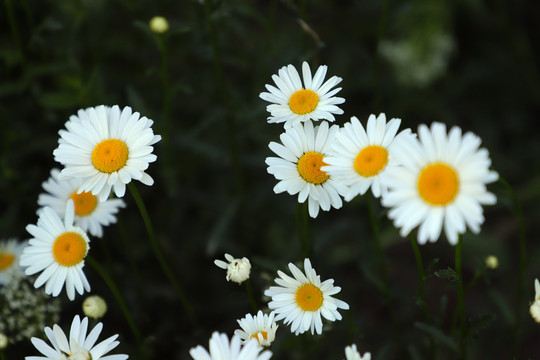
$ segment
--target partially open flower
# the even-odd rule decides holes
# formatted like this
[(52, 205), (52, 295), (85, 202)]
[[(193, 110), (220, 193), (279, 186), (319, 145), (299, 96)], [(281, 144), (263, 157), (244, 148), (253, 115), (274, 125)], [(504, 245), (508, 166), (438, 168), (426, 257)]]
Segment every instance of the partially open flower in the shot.
[(534, 320), (538, 323), (540, 323), (540, 283), (538, 279), (535, 279), (535, 298), (533, 302), (530, 306), (530, 313)]
[(249, 279), (251, 267), (250, 261), (245, 257), (241, 259), (236, 259), (229, 254), (225, 254), (225, 257), (228, 263), (224, 261), (220, 260), (215, 260), (214, 263), (219, 267), (227, 270), (226, 280), (235, 282), (240, 284)]

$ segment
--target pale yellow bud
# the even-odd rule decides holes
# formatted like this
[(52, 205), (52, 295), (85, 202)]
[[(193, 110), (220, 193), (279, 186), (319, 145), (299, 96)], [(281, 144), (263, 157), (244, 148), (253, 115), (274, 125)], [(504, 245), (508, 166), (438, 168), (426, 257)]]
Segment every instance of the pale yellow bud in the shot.
[(0, 350), (1, 350), (5, 349), (8, 345), (8, 340), (7, 336), (1, 333), (0, 334)]
[(83, 311), (85, 315), (91, 318), (98, 319), (104, 316), (107, 310), (107, 305), (103, 298), (97, 295), (93, 295), (86, 298), (82, 305)]
[(149, 25), (151, 30), (155, 33), (160, 34), (164, 33), (169, 30), (169, 25), (167, 20), (164, 17), (160, 16), (155, 16), (150, 20)]
[(493, 269), (491, 270), (498, 268), (499, 264), (498, 258), (497, 257), (493, 255), (488, 255), (485, 260), (485, 264), (488, 269)]

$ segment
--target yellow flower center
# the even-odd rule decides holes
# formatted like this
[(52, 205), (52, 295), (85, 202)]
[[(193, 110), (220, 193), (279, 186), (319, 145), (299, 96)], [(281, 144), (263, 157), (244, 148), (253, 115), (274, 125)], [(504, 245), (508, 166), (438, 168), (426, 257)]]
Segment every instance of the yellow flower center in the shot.
[(60, 265), (68, 267), (80, 263), (86, 255), (87, 251), (87, 245), (85, 239), (80, 234), (73, 232), (65, 232), (56, 238), (53, 247), (53, 255), (55, 259)]
[(268, 340), (268, 335), (266, 331), (260, 331), (258, 332), (253, 335), (252, 334), (252, 338), (257, 339), (257, 341), (259, 341), (258, 336), (258, 334), (261, 334), (264, 340)]
[(307, 89), (302, 89), (297, 91), (292, 94), (289, 100), (289, 106), (292, 111), (296, 114), (300, 115), (304, 115), (313, 112), (316, 108), (319, 101), (319, 96), (314, 91)]
[(127, 162), (129, 153), (127, 145), (123, 141), (116, 139), (108, 139), (98, 143), (92, 152), (91, 160), (95, 168), (104, 173), (112, 173), (122, 168)]
[(0, 253), (0, 271), (6, 270), (6, 269), (10, 267), (13, 262), (15, 257), (13, 254), (9, 253)]
[(297, 168), (301, 177), (307, 182), (317, 185), (324, 183), (329, 177), (325, 171), (320, 170), (323, 165), (329, 165), (323, 162), (323, 155), (319, 153), (310, 151), (302, 155), (298, 161)]
[(296, 304), (304, 311), (316, 311), (322, 306), (323, 302), (323, 295), (319, 288), (310, 283), (301, 286), (296, 290), (295, 295)]
[(371, 145), (364, 148), (359, 152), (354, 161), (354, 170), (359, 174), (364, 177), (371, 177), (376, 175), (382, 171), (385, 167), (388, 161), (388, 154), (387, 150), (383, 147), (378, 145)]
[(435, 206), (443, 206), (452, 202), (456, 196), (459, 190), (459, 180), (456, 172), (451, 166), (438, 162), (426, 166), (422, 170), (418, 178), (417, 185), (418, 191), (423, 200), (428, 203)]
[(97, 198), (90, 192), (83, 192), (79, 194), (75, 192), (69, 197), (74, 201), (74, 206), (75, 214), (79, 216), (84, 216), (89, 214), (93, 212), (96, 207), (97, 203)]

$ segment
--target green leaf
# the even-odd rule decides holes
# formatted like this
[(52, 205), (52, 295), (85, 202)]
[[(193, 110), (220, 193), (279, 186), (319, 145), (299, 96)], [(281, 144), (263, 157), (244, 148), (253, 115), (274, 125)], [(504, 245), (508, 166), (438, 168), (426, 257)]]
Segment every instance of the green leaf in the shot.
[(435, 271), (434, 274), (439, 278), (445, 279), (453, 282), (459, 280), (459, 276), (458, 275), (453, 269), (449, 268), (445, 269), (443, 269)]
[(439, 329), (433, 326), (420, 322), (415, 322), (414, 326), (421, 330), (422, 330), (429, 334), (437, 341), (445, 345), (452, 350), (457, 353), (459, 350), (457, 342), (451, 337), (445, 334)]

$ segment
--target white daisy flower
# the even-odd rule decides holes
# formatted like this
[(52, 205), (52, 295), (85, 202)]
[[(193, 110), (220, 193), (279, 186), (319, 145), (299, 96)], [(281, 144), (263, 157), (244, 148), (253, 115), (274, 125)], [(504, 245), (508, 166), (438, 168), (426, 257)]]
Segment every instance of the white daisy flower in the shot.
[(314, 127), (312, 121), (308, 120), (306, 122), (297, 124), (280, 135), (281, 143), (271, 142), (268, 147), (280, 157), (266, 157), (267, 171), (280, 181), (273, 189), (276, 194), (287, 191), (291, 195), (298, 194), (298, 202), (303, 203), (308, 200), (309, 213), (311, 217), (316, 218), (320, 208), (327, 212), (332, 207), (339, 209), (343, 205), (339, 194), (345, 191), (344, 186), (320, 168), (327, 164), (322, 161), (332, 144), (339, 129), (337, 125), (329, 127), (328, 122), (323, 122), (318, 126)]
[(59, 326), (55, 324), (52, 329), (49, 327), (45, 327), (45, 333), (53, 347), (41, 339), (34, 337), (30, 341), (43, 356), (26, 356), (24, 360), (123, 360), (128, 359), (128, 355), (122, 354), (109, 355), (104, 356), (119, 345), (119, 341), (116, 341), (118, 335), (114, 335), (106, 339), (95, 345), (98, 338), (104, 326), (100, 321), (87, 335), (88, 325), (88, 318), (86, 317), (81, 321), (77, 314), (72, 321), (69, 337), (69, 340)]
[(262, 351), (263, 348), (254, 340), (248, 342), (243, 346), (241, 346), (241, 340), (239, 336), (233, 336), (229, 344), (228, 336), (222, 333), (214, 332), (209, 341), (209, 352), (200, 345), (194, 348), (190, 349), (189, 353), (194, 360), (267, 360), (271, 358), (272, 354), (269, 350)]
[(538, 279), (535, 279), (535, 297), (533, 302), (530, 306), (530, 313), (533, 318), (535, 322), (540, 323), (540, 283)]
[(0, 285), (4, 285), (12, 280), (17, 279), (24, 275), (23, 269), (20, 267), (19, 263), (21, 254), (24, 248), (28, 244), (25, 242), (20, 242), (15, 239), (10, 239), (6, 240), (0, 241)]
[(75, 215), (74, 224), (94, 236), (99, 237), (103, 237), (103, 227), (117, 222), (115, 215), (120, 209), (126, 206), (122, 199), (107, 199), (104, 201), (98, 201), (98, 198), (90, 192), (85, 192), (77, 193), (82, 183), (80, 179), (59, 180), (60, 171), (57, 169), (52, 169), (50, 178), (41, 185), (46, 192), (39, 195), (38, 200), (38, 204), (43, 207), (51, 207), (62, 219), (65, 215), (66, 202), (70, 199), (73, 200), (75, 208)]
[(250, 261), (245, 256), (241, 259), (236, 259), (231, 255), (226, 253), (225, 257), (228, 262), (223, 261), (218, 259), (214, 260), (215, 265), (223, 269), (227, 270), (226, 280), (229, 281), (231, 280), (236, 283), (240, 284), (249, 279), (251, 267)]
[(255, 338), (261, 346), (269, 346), (275, 340), (275, 336), (278, 326), (273, 319), (275, 315), (273, 311), (268, 315), (259, 310), (255, 317), (248, 313), (244, 318), (237, 321), (241, 329), (235, 330), (234, 334), (240, 337), (243, 343), (245, 343)]
[(20, 265), (26, 268), (25, 275), (31, 275), (41, 272), (34, 283), (34, 287), (38, 288), (45, 284), (45, 293), (57, 297), (65, 284), (68, 299), (75, 300), (75, 290), (80, 294), (90, 290), (90, 286), (83, 271), (84, 261), (89, 249), (89, 239), (86, 233), (79, 227), (73, 226), (74, 214), (74, 208), (73, 201), (69, 200), (66, 207), (66, 215), (63, 223), (55, 212), (50, 207), (45, 207), (39, 216), (37, 226), (32, 224), (25, 228), (35, 238), (29, 239), (29, 245), (24, 248), (21, 256)]
[(438, 239), (443, 228), (449, 242), (454, 245), (458, 242), (458, 234), (463, 234), (467, 227), (477, 234), (484, 219), (482, 205), (496, 204), (496, 196), (486, 190), (486, 184), (498, 180), (498, 173), (489, 170), (491, 163), (488, 152), (485, 148), (479, 148), (481, 142), (480, 138), (469, 132), (464, 135), (459, 127), (453, 127), (447, 135), (445, 124), (433, 123), (430, 130), (426, 125), (420, 125), (418, 129), (419, 139), (403, 143), (400, 152), (396, 153), (403, 166), (388, 170), (388, 193), (382, 197), (382, 204), (389, 208), (388, 216), (400, 230), (401, 236), (405, 237), (414, 228), (419, 226), (417, 239), (420, 244), (425, 244), (428, 240), (433, 243)]
[(153, 185), (153, 180), (144, 170), (148, 169), (149, 164), (157, 159), (156, 155), (152, 154), (153, 149), (152, 145), (161, 140), (161, 136), (154, 134), (151, 127), (154, 121), (142, 116), (137, 112), (133, 113), (129, 106), (121, 110), (117, 105), (110, 107), (102, 105), (94, 108), (82, 109), (78, 111), (77, 116), (73, 115), (65, 125), (67, 130), (60, 130), (59, 146), (53, 152), (56, 161), (62, 163), (65, 167), (59, 175), (59, 179), (69, 179), (73, 178), (83, 180), (77, 193), (90, 192), (99, 197), (100, 202), (107, 199), (113, 187), (117, 197), (123, 197), (125, 193), (125, 186), (133, 179), (138, 180), (147, 185)]
[(368, 352), (363, 354), (365, 355), (361, 356), (357, 349), (356, 344), (353, 344), (350, 346), (345, 347), (345, 350), (346, 360), (371, 360), (371, 354)]
[(272, 78), (277, 86), (277, 88), (271, 85), (264, 85), (269, 92), (263, 92), (259, 95), (261, 99), (273, 103), (267, 106), (267, 110), (271, 115), (268, 119), (268, 123), (280, 123), (285, 122), (285, 130), (297, 123), (309, 120), (314, 120), (325, 119), (329, 121), (335, 121), (334, 114), (343, 114), (343, 110), (336, 105), (346, 102), (343, 98), (333, 96), (341, 90), (341, 88), (333, 88), (343, 80), (335, 75), (323, 83), (327, 70), (327, 65), (320, 66), (312, 79), (310, 67), (307, 62), (303, 62), (302, 66), (303, 84), (297, 71), (294, 66), (290, 65), (282, 67), (278, 72), (278, 75), (272, 75)]
[(334, 280), (331, 279), (321, 282), (320, 277), (311, 266), (310, 260), (306, 258), (304, 262), (305, 275), (294, 264), (289, 263), (289, 268), (294, 277), (293, 278), (278, 270), (279, 277), (274, 280), (280, 286), (272, 286), (263, 293), (273, 299), (268, 303), (268, 307), (276, 313), (275, 321), (284, 320), (285, 325), (291, 323), (291, 331), (297, 335), (311, 329), (312, 335), (316, 330), (317, 334), (322, 334), (322, 322), (321, 315), (329, 321), (341, 320), (342, 316), (337, 309), (349, 309), (349, 305), (343, 301), (331, 297), (340, 292), (342, 288), (333, 286)]
[(359, 194), (363, 194), (371, 187), (372, 192), (375, 197), (380, 197), (386, 190), (385, 179), (388, 168), (399, 166), (398, 158), (394, 155), (399, 149), (400, 142), (410, 140), (413, 136), (409, 128), (397, 134), (401, 120), (396, 118), (392, 119), (387, 123), (385, 114), (381, 113), (377, 118), (373, 114), (369, 118), (365, 129), (357, 118), (353, 116), (350, 122), (344, 124), (336, 136), (336, 140), (323, 161), (329, 165), (321, 169), (327, 171), (329, 175), (347, 186), (347, 190), (343, 195), (346, 201), (350, 201)]

